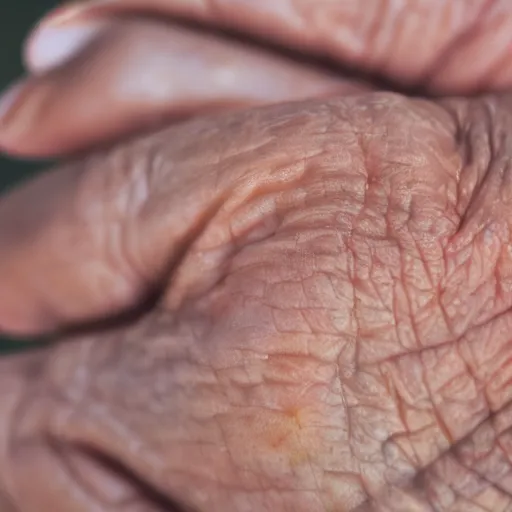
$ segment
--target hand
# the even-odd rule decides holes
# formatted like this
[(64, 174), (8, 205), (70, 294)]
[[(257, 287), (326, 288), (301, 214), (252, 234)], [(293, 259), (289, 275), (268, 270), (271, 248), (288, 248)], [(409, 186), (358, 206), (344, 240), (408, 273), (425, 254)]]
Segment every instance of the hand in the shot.
[[(510, 421), (508, 379), (510, 306), (508, 171), (511, 106), (509, 97), (427, 102), (388, 95), (365, 95), (210, 116), (146, 136), (47, 174), (0, 202), (1, 280), (0, 320), (8, 331), (35, 332), (82, 324), (141, 306), (147, 297), (158, 297), (138, 314), (122, 317), (114, 329), (96, 328), (33, 355), (6, 360), (0, 372), (0, 487), (16, 511), (152, 511), (191, 506), (207, 511), (444, 510), (508, 510), (509, 434)], [(94, 118), (76, 124), (76, 148), (119, 133), (120, 123), (97, 135)], [(84, 65), (85, 59), (39, 79), (35, 91), (52, 90)], [(142, 118), (153, 121), (159, 105), (172, 105), (170, 98), (133, 111), (131, 129), (138, 129)], [(87, 88), (78, 81), (76, 89), (61, 87), (61, 100), (87, 98)], [(115, 37), (88, 51), (92, 71), (101, 52), (115, 48)], [(137, 102), (112, 103), (118, 122)], [(135, 23), (124, 34), (131, 38), (142, 25)], [(44, 143), (34, 141), (49, 152), (52, 131)], [(59, 105), (47, 99), (47, 114)], [(54, 154), (74, 147), (54, 146)]]
[[(10, 101), (0, 131), (0, 147), (17, 156), (57, 156), (80, 150), (178, 118), (208, 111), (323, 96), (345, 94), (370, 87), (376, 83), (348, 78), (346, 68), (352, 68), (353, 74), (377, 74), (396, 86), (422, 90), (431, 93), (468, 93), (508, 88), (512, 83), (511, 58), (512, 10), (509, 1), (428, 0), (415, 2), (303, 0), (259, 0), (255, 2), (241, 2), (234, 0), (116, 0), (108, 2), (89, 2), (66, 8), (44, 20), (28, 40), (26, 51), (27, 68), (33, 73)], [(207, 26), (228, 26), (255, 40), (253, 44), (230, 39), (221, 33), (206, 33), (188, 28), (177, 22), (179, 14)], [(331, 70), (304, 61), (304, 54), (312, 55), (313, 63), (324, 56), (333, 60)], [(288, 57), (260, 43), (270, 40), (286, 51)], [(155, 16), (152, 20), (133, 17), (141, 11)]]
[(0, 318), (6, 327), (35, 330), (82, 322), (138, 304), (147, 294), (160, 297), (137, 318), (127, 316), (115, 326), (64, 339), (52, 348), (4, 361), (0, 370), (0, 486), (17, 511), (89, 512), (191, 510), (208, 512), (457, 511), (510, 510), (511, 428), (509, 372), (511, 356), (510, 160), (512, 155), (512, 103), (509, 96), (430, 101), (379, 93), (212, 115), (146, 135), (48, 173), (0, 201)]

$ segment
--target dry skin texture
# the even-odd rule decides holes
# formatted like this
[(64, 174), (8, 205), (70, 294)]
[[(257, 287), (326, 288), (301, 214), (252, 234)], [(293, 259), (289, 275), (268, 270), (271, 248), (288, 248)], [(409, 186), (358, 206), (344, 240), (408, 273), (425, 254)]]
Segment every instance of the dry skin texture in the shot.
[[(173, 263), (161, 303), (139, 321), (122, 328), (67, 340), (49, 351), (5, 362), (0, 372), (0, 484), (19, 512), (153, 512), (172, 509), (214, 512), (457, 512), (512, 511), (511, 366), (512, 300), (511, 204), (512, 104), (507, 96), (431, 103), (386, 93), (342, 99), (291, 104), (216, 116), (178, 125), (79, 163), (78, 203), (99, 194), (118, 194), (109, 211), (100, 211), (117, 231), (96, 236), (112, 238), (111, 262), (124, 268), (128, 284), (146, 275), (160, 276)], [(145, 223), (144, 240), (125, 237), (115, 216), (124, 203), (132, 204), (130, 222)], [(81, 232), (98, 229), (92, 209)], [(119, 192), (116, 185), (128, 176), (130, 185)], [(66, 220), (54, 215), (55, 231)], [(165, 263), (149, 256), (166, 252)]]

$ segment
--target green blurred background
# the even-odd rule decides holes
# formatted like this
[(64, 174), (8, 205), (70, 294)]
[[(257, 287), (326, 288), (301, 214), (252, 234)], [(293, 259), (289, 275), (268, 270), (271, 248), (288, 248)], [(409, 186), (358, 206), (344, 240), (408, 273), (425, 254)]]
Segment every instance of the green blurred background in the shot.
[[(10, 82), (20, 77), (23, 73), (20, 55), (20, 48), (27, 33), (42, 15), (60, 2), (41, 0), (20, 0), (13, 2), (6, 0), (0, 0), (0, 85), (3, 89), (8, 86)], [(27, 177), (37, 171), (41, 166), (34, 162), (30, 163), (10, 160), (6, 158), (0, 157), (0, 185), (3, 190), (20, 180)], [(0, 354), (21, 348), (19, 342), (14, 343), (7, 339), (0, 337)]]

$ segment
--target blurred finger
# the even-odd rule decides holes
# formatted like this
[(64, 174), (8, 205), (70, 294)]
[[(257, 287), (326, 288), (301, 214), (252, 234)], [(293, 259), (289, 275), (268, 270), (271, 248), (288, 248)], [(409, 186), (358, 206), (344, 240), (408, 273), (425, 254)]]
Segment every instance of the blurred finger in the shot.
[(445, 93), (465, 93), (488, 89), (506, 88), (512, 86), (512, 62), (510, 58), (512, 43), (512, 3), (507, 0), (420, 0), (396, 2), (385, 0), (260, 0), (252, 2), (245, 0), (97, 0), (80, 4), (69, 11), (69, 15), (84, 19), (97, 18), (113, 13), (144, 12), (169, 16), (184, 16), (207, 24), (228, 27), (299, 50), (333, 58), (340, 62), (383, 75), (402, 84), (427, 86), (433, 91)]
[(301, 99), (335, 92), (346, 93), (361, 90), (361, 86), (276, 55), (239, 43), (155, 21), (141, 20), (112, 21), (107, 28), (104, 23), (95, 31), (89, 26), (78, 34), (95, 34), (93, 40), (75, 60), (48, 73), (28, 78), (17, 90), (15, 98), (8, 98), (10, 104), (0, 126), (0, 147), (12, 154), (27, 156), (52, 156), (79, 150), (147, 127), (152, 124), (214, 110)]

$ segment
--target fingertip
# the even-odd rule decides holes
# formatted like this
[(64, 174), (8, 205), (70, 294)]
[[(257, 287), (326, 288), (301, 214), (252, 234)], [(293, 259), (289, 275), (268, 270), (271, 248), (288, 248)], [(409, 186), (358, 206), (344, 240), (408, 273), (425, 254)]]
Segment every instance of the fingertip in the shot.
[(95, 38), (105, 25), (105, 21), (99, 19), (84, 17), (83, 13), (89, 10), (88, 2), (70, 5), (60, 6), (53, 10), (36, 24), (25, 39), (22, 49), (22, 59), (27, 70), (34, 74), (40, 74), (65, 64), (84, 49)]
[[(0, 152), (15, 158), (43, 159), (50, 158), (63, 152), (61, 140), (54, 135), (61, 125), (57, 120), (49, 121), (48, 117), (48, 107), (53, 105), (51, 100), (54, 95), (59, 97), (57, 81), (43, 77), (35, 77), (23, 78), (13, 83), (0, 97)], [(53, 113), (51, 107), (49, 113)]]
[(24, 131), (20, 125), (19, 120), (19, 113), (25, 109), (27, 99), (30, 94), (29, 85), (29, 80), (25, 79), (20, 79), (7, 88), (0, 96), (0, 151), (11, 156), (27, 156), (26, 146), (26, 142), (31, 143), (30, 138), (24, 137)]
[(66, 64), (77, 56), (100, 35), (106, 24), (93, 20), (64, 24), (42, 23), (29, 36), (25, 43), (23, 51), (23, 60), (28, 71), (34, 74), (42, 74)]

